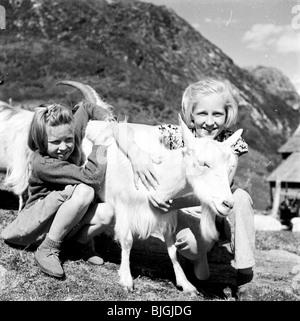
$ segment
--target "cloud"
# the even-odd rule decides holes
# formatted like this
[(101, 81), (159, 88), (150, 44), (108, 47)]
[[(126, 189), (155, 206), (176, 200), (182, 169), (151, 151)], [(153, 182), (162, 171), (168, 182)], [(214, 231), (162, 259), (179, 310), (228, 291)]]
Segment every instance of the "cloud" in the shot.
[(247, 48), (262, 51), (272, 49), (278, 52), (283, 53), (293, 53), (300, 52), (300, 32), (295, 31), (290, 25), (261, 24), (254, 24), (244, 35), (242, 39), (245, 43), (248, 43)]
[(300, 32), (297, 33), (295, 32), (291, 33), (287, 33), (282, 35), (278, 40), (276, 44), (276, 45), (278, 52), (287, 53), (294, 52), (298, 52), (300, 55)]

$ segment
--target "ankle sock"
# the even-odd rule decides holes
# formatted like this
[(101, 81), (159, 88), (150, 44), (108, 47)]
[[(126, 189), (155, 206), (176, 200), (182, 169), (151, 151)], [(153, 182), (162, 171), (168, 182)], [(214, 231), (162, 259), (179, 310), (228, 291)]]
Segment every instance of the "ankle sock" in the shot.
[(46, 237), (39, 247), (42, 248), (51, 248), (60, 249), (60, 248), (62, 241), (58, 241), (52, 240), (52, 239), (48, 237), (48, 234)]

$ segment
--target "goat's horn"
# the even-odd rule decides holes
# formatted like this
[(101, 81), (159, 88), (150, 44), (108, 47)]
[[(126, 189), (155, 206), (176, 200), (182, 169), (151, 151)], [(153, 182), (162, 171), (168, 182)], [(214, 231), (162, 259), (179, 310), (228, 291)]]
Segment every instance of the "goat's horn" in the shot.
[(83, 84), (75, 81), (71, 81), (65, 80), (64, 81), (60, 81), (55, 85), (68, 85), (73, 87), (76, 88), (81, 91), (81, 92), (84, 97), (88, 102), (96, 104), (100, 106), (104, 106), (103, 101), (99, 95), (93, 88), (88, 85)]

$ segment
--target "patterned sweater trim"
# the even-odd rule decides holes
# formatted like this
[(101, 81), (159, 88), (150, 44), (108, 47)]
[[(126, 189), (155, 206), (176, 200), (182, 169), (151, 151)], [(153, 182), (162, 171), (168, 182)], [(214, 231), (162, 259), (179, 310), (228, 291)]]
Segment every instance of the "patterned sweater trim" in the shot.
[[(162, 141), (166, 147), (172, 150), (173, 149), (184, 147), (184, 142), (182, 136), (182, 132), (180, 126), (171, 124), (162, 124), (158, 126), (161, 135)], [(236, 143), (233, 148), (234, 152), (239, 156), (240, 156), (248, 152), (248, 145), (242, 137), (240, 137)], [(215, 139), (218, 141), (222, 142), (224, 141), (234, 133), (233, 131), (229, 130), (223, 130)]]

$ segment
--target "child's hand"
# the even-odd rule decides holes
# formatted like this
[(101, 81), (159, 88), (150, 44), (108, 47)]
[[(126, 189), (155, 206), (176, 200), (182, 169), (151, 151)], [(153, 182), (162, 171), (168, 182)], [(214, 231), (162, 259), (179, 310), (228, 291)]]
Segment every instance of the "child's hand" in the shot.
[(150, 204), (155, 208), (160, 210), (165, 213), (172, 211), (174, 211), (179, 209), (186, 208), (186, 209), (190, 207), (192, 208), (197, 207), (197, 211), (201, 212), (201, 204), (198, 198), (193, 195), (189, 195), (182, 197), (177, 198), (166, 201), (162, 200), (157, 194), (156, 192), (152, 192), (148, 197)]
[(151, 187), (156, 189), (159, 183), (158, 175), (153, 165), (153, 163), (159, 164), (161, 161), (160, 157), (152, 154), (147, 153), (139, 148), (135, 148), (130, 150), (129, 156), (131, 161), (134, 177), (134, 182), (137, 190), (139, 187), (139, 178), (149, 191)]
[(173, 200), (165, 201), (164, 201), (158, 197), (155, 193), (152, 193), (148, 196), (150, 204), (156, 209), (160, 210), (165, 213), (166, 213), (172, 210), (172, 204)]

